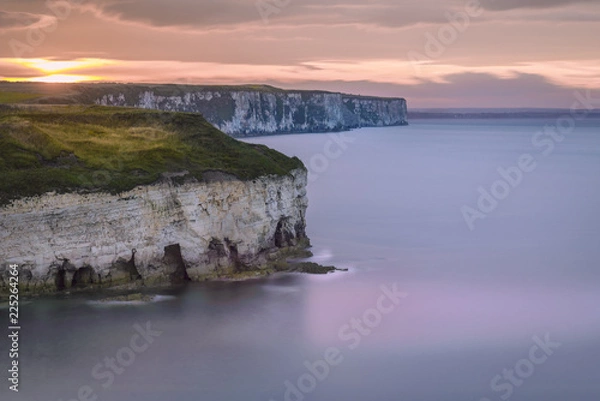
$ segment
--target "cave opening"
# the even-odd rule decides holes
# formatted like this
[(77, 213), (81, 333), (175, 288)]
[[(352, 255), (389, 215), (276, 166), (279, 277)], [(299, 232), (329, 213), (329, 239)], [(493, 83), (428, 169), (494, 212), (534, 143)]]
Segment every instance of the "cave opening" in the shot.
[(274, 236), (274, 240), (276, 248), (282, 248), (293, 245), (294, 235), (288, 228), (288, 218), (281, 218), (277, 224)]
[(171, 275), (171, 279), (176, 282), (191, 281), (186, 268), (181, 252), (181, 248), (179, 244), (175, 244), (164, 247), (164, 257), (165, 263), (174, 269), (174, 271)]
[(95, 271), (92, 267), (86, 266), (88, 267), (83, 267), (76, 270), (72, 278), (71, 287), (86, 287), (92, 284), (94, 284), (96, 275)]

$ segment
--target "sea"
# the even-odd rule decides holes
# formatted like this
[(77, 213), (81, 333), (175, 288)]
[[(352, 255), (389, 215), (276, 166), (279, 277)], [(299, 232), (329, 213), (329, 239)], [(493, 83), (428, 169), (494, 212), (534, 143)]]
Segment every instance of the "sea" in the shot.
[(323, 275), (286, 273), (240, 282), (198, 282), (176, 291), (165, 291), (152, 302), (102, 303), (82, 294), (39, 299), (20, 305), (20, 392), (8, 391), (8, 355), (3, 349), (0, 400), (49, 401), (585, 401), (600, 400), (600, 119), (556, 119), (416, 120), (406, 127), (365, 128), (342, 133), (283, 135), (245, 139), (302, 159), (309, 170), (307, 231), (312, 243), (313, 261), (349, 270)]

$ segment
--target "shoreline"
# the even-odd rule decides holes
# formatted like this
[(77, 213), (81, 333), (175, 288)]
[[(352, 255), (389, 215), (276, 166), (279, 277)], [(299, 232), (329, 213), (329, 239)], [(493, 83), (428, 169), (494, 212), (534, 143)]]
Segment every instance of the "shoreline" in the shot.
[[(295, 274), (318, 275), (326, 275), (332, 273), (349, 271), (347, 269), (343, 269), (332, 266), (325, 266), (312, 262), (286, 262), (289, 268), (283, 269), (271, 268), (217, 276), (207, 275), (203, 280), (178, 282), (172, 283), (166, 282), (149, 284), (143, 283), (131, 283), (110, 287), (93, 287), (78, 288), (62, 291), (53, 291), (29, 293), (27, 289), (19, 286), (20, 306), (26, 305), (38, 300), (51, 299), (84, 299), (88, 301), (102, 303), (115, 301), (124, 303), (139, 302), (145, 304), (155, 302), (154, 298), (158, 296), (173, 296), (193, 285), (212, 283), (225, 283), (246, 282), (263, 279), (275, 275)], [(2, 289), (0, 295), (3, 300), (8, 298), (11, 293)], [(9, 302), (0, 301), (0, 310), (8, 309)], [(308, 269), (297, 268), (308, 265), (312, 268)]]

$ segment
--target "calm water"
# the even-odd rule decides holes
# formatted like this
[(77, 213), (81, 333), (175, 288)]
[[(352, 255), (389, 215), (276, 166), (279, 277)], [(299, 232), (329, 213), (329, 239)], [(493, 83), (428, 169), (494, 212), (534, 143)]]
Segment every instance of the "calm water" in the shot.
[[(531, 143), (536, 132), (550, 121), (417, 122), (406, 128), (364, 129), (346, 133), (345, 151), (327, 144), (330, 135), (295, 135), (251, 139), (303, 159), (314, 172), (309, 188), (308, 232), (314, 245), (315, 261), (350, 268), (349, 272), (326, 276), (282, 275), (247, 282), (196, 284), (170, 298), (145, 306), (98, 306), (84, 299), (50, 300), (22, 307), (22, 385), (18, 396), (0, 388), (0, 399), (57, 401), (87, 398), (88, 384), (98, 400), (113, 401), (337, 400), (410, 401), (516, 400), (531, 401), (598, 401), (600, 392), (600, 121), (584, 121), (546, 156), (542, 155), (548, 144), (538, 148)], [(461, 211), (464, 205), (476, 208), (480, 185), (488, 191), (501, 176), (496, 169), (516, 166), (522, 154), (531, 154), (537, 164), (534, 172), (524, 173), (520, 183), (470, 230)], [(144, 352), (128, 353), (136, 322), (162, 332)], [(110, 380), (103, 362), (118, 355), (129, 364)], [(317, 364), (321, 377), (313, 380), (307, 367), (335, 351), (334, 365)], [(382, 286), (394, 287), (407, 295), (395, 304), (382, 297)], [(545, 351), (536, 344), (550, 340)]]

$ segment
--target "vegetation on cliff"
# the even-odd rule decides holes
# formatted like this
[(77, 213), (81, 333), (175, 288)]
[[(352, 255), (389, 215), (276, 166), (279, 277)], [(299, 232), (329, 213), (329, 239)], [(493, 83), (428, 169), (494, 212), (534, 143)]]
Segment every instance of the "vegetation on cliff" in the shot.
[(373, 100), (395, 100), (405, 99), (394, 97), (390, 98), (374, 96), (353, 95), (321, 90), (289, 90), (261, 84), (233, 85), (208, 85), (174, 84), (88, 83), (50, 83), (28, 82), (10, 82), (0, 81), (0, 104), (3, 95), (9, 98), (2, 103), (55, 104), (94, 104), (101, 97), (106, 94), (122, 94), (128, 105), (139, 101), (140, 93), (151, 91), (157, 96), (169, 97), (174, 96), (183, 96), (189, 93), (206, 91), (226, 93), (237, 91), (249, 91), (264, 94), (276, 94), (297, 93), (306, 98), (316, 94), (340, 94), (354, 99)]
[(5, 204), (14, 199), (42, 194), (47, 192), (100, 191), (115, 193), (129, 190), (137, 186), (150, 184), (160, 179), (163, 174), (188, 172), (187, 176), (202, 180), (220, 173), (243, 179), (250, 179), (269, 174), (283, 175), (303, 165), (299, 159), (288, 157), (265, 146), (242, 143), (224, 134), (211, 125), (199, 114), (165, 112), (137, 109), (90, 106), (0, 106), (0, 204)]

